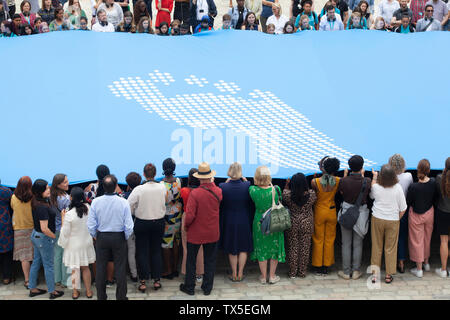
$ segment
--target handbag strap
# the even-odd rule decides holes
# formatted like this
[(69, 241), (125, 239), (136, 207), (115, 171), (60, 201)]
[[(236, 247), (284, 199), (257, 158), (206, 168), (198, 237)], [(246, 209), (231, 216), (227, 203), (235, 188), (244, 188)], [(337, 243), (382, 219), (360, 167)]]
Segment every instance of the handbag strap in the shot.
[(208, 191), (216, 198), (220, 205), (220, 200), (218, 196), (210, 189), (205, 186), (201, 186), (199, 187)]
[(363, 179), (362, 187), (357, 199), (355, 203), (356, 208), (357, 207), (360, 207), (362, 200), (362, 198), (366, 188), (366, 181), (364, 177), (362, 177)]
[[(278, 201), (278, 203), (275, 203), (275, 193), (276, 187), (274, 187), (271, 183), (272, 191), (272, 207), (273, 207), (277, 204), (280, 202)], [(279, 196), (280, 198), (280, 194), (277, 189), (277, 193)], [(281, 199), (277, 199), (279, 200)]]

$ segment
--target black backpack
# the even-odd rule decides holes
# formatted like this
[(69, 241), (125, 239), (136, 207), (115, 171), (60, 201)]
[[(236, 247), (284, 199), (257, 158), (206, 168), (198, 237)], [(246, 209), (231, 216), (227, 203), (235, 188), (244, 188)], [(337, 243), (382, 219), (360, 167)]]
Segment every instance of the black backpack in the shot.
[(360, 214), (359, 209), (359, 208), (361, 204), (363, 195), (366, 189), (366, 180), (363, 176), (363, 179), (362, 188), (354, 205), (349, 208), (342, 214), (341, 215), (338, 222), (344, 227), (349, 230), (352, 230), (358, 219)]

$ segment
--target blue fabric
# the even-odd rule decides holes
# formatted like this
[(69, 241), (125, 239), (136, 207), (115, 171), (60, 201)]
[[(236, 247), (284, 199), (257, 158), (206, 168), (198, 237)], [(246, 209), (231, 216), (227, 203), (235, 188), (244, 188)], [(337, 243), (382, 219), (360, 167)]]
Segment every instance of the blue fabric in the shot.
[(223, 249), (225, 253), (235, 255), (241, 252), (247, 252), (249, 253), (253, 251), (252, 226), (253, 217), (252, 202), (249, 192), (250, 181), (232, 180), (227, 183), (221, 183), (219, 186), (222, 190), (223, 199), (221, 203), (220, 212), (220, 235), (219, 248)]
[(66, 195), (57, 197), (57, 203), (58, 213), (55, 218), (55, 222), (56, 232), (59, 232), (61, 229), (62, 223), (61, 212), (63, 209), (67, 209), (70, 205), (70, 197), (67, 193)]
[(51, 293), (55, 290), (54, 267), (54, 248), (55, 240), (49, 237), (42, 233), (33, 230), (31, 236), (31, 240), (33, 244), (34, 250), (34, 258), (32, 264), (30, 268), (29, 283), (29, 289), (33, 289), (37, 287), (37, 280), (40, 268), (43, 264), (46, 284), (48, 288), (48, 292)]
[[(271, 16), (272, 15), (273, 15), (272, 7), (270, 6), (262, 5), (262, 11), (260, 16), (262, 17), (266, 17), (267, 18)], [(270, 2), (276, 2), (273, 0), (266, 0)]]
[(0, 185), (0, 253), (4, 253), (13, 250), (13, 231), (12, 222), (11, 215), (12, 217), (12, 212), (10, 208), (10, 200), (12, 196), (12, 191), (8, 188)]
[(132, 233), (134, 227), (131, 215), (131, 210), (128, 201), (116, 195), (105, 195), (94, 199), (92, 203), (87, 223), (89, 231), (92, 237), (96, 238), (97, 231), (104, 232), (125, 232), (125, 239), (128, 239)]
[[(0, 116), (2, 130), (9, 135), (1, 143), (0, 177), (6, 186), (15, 186), (20, 177), (26, 174), (34, 180), (41, 178), (51, 181), (55, 173), (64, 172), (72, 183), (96, 180), (95, 169), (100, 164), (105, 163), (122, 183), (130, 171), (141, 172), (146, 163), (153, 162), (158, 169), (167, 157), (175, 158), (178, 175), (185, 175), (203, 160), (209, 162), (219, 177), (225, 177), (230, 163), (238, 161), (242, 164), (244, 176), (253, 176), (257, 167), (266, 163), (274, 178), (288, 178), (298, 171), (308, 174), (319, 172), (318, 161), (326, 155), (338, 156), (343, 168), (352, 154), (364, 155), (367, 170), (380, 168), (392, 154), (401, 153), (410, 169), (414, 169), (422, 157), (430, 160), (432, 169), (442, 169), (449, 150), (443, 147), (442, 137), (448, 136), (448, 121), (450, 117), (448, 81), (450, 65), (436, 59), (427, 60), (427, 68), (404, 68), (401, 76), (414, 81), (402, 81), (386, 86), (386, 74), (398, 68), (398, 60), (380, 58), (379, 52), (415, 52), (402, 58), (405, 65), (416, 65), (415, 56), (429, 56), (429, 48), (441, 52), (450, 52), (450, 32), (437, 32), (403, 34), (356, 30), (336, 32), (305, 32), (274, 36), (261, 33), (226, 30), (200, 33), (194, 36), (160, 37), (147, 34), (105, 33), (73, 31), (57, 32), (0, 40), (0, 59), (7, 62), (11, 57), (27, 63), (3, 65), (2, 74), (29, 75), (31, 67), (48, 60), (48, 52), (65, 52), (51, 58), (54, 65), (66, 65), (69, 60), (87, 68), (70, 68), (70, 76), (63, 81), (55, 81), (55, 74), (51, 69), (38, 73), (42, 83), (50, 83), (53, 91), (42, 100), (42, 87), (28, 85), (25, 95), (22, 87), (11, 81), (2, 81), (2, 98)], [(362, 66), (371, 76), (365, 81), (340, 81), (336, 71), (330, 70), (330, 52), (340, 66)], [(66, 126), (74, 145), (64, 152), (54, 146), (67, 146), (67, 134), (51, 134), (51, 144), (43, 140), (42, 128), (52, 128), (57, 123)], [(248, 52), (261, 52), (265, 54), (251, 54), (251, 65), (256, 67), (248, 71), (249, 59), (233, 59), (244, 43)], [(413, 125), (422, 121), (424, 106), (430, 124), (426, 130), (415, 130)], [(275, 68), (267, 63), (267, 57), (291, 57), (295, 51), (295, 59), (281, 59)], [(80, 46), (90, 49), (90, 54), (79, 55)], [(133, 52), (133, 59), (123, 59), (118, 63), (117, 56), (129, 57), (129, 52)], [(399, 123), (409, 124), (406, 131)], [(31, 56), (26, 48), (35, 48)], [(184, 59), (177, 59), (182, 50)], [(159, 168), (157, 179), (163, 173)]]
[(398, 244), (398, 260), (406, 260), (408, 248), (408, 217), (409, 207), (408, 207), (405, 213), (400, 221), (399, 233)]

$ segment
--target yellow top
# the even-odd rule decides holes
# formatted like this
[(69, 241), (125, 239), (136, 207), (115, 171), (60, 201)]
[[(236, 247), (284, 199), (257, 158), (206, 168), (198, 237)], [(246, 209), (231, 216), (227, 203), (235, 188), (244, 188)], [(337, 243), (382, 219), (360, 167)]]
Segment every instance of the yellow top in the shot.
[(13, 229), (16, 230), (33, 229), (34, 225), (32, 215), (31, 200), (25, 203), (20, 201), (14, 194), (11, 199), (11, 207), (13, 210), (13, 220), (12, 218)]

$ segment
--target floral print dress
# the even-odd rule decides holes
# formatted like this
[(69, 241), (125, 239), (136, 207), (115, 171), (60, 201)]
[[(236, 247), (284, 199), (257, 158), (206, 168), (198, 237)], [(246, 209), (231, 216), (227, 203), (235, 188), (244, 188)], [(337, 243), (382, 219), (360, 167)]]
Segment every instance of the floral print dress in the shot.
[[(251, 260), (265, 261), (269, 259), (277, 260), (280, 262), (285, 262), (284, 232), (271, 233), (267, 235), (263, 235), (261, 231), (261, 225), (260, 221), (263, 215), (272, 205), (272, 188), (265, 189), (257, 186), (249, 186), (249, 194), (255, 205), (256, 210), (253, 222), (252, 231), (253, 229), (253, 236), (254, 250), (251, 255)], [(281, 191), (279, 187), (275, 185), (275, 202), (281, 201), (279, 195), (281, 195)]]
[(182, 214), (181, 186), (181, 182), (179, 178), (176, 178), (176, 181), (171, 183), (163, 181), (160, 182), (165, 186), (168, 191), (168, 203), (166, 204), (165, 227), (164, 235), (163, 237), (162, 248), (173, 248), (174, 241), (180, 242), (180, 234)]

